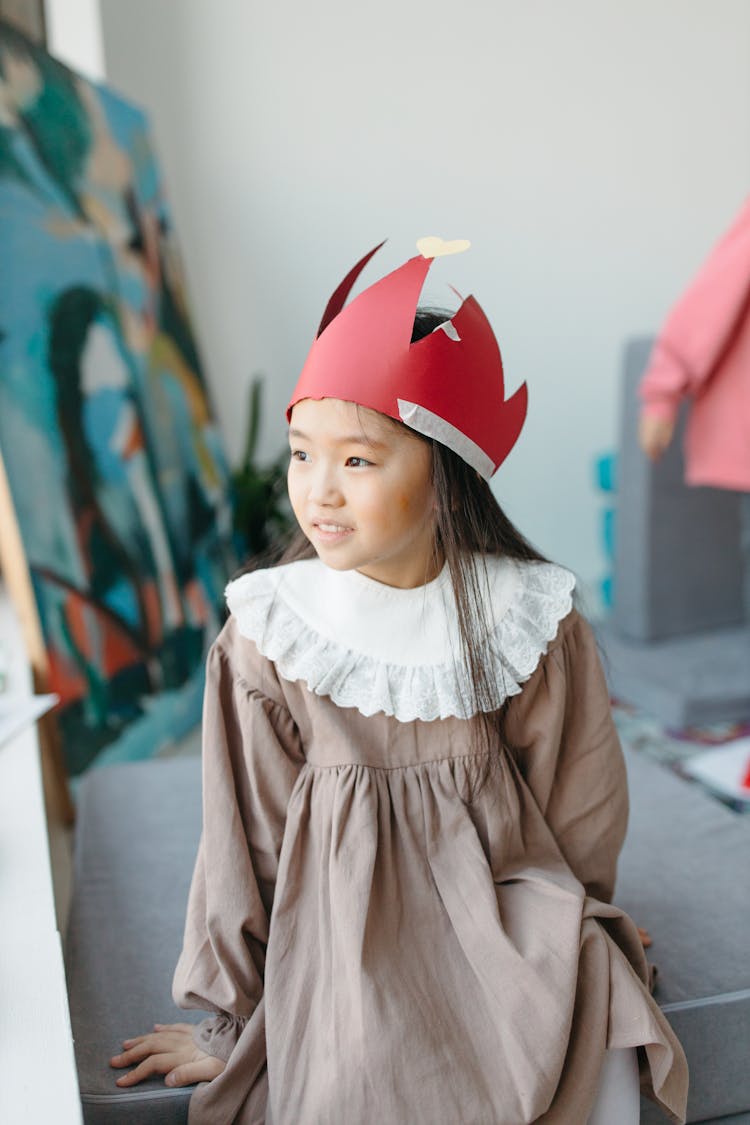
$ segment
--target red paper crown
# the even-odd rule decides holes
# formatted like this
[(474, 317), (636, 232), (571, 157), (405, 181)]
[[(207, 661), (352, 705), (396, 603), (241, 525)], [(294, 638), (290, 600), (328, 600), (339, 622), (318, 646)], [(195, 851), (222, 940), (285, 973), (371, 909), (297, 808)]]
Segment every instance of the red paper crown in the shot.
[(489, 322), (474, 297), (466, 298), (452, 318), (415, 343), (410, 343), (419, 296), (433, 258), (465, 249), (469, 243), (445, 243), (435, 237), (418, 241), (421, 253), (363, 291), (347, 307), (343, 306), (359, 274), (382, 243), (360, 260), (332, 295), (286, 411), (290, 421), (293, 404), (305, 398), (338, 398), (362, 405), (404, 422), (411, 428), (448, 446), (488, 480), (512, 450), (526, 418), (528, 396), (525, 382), (506, 402), (500, 351)]

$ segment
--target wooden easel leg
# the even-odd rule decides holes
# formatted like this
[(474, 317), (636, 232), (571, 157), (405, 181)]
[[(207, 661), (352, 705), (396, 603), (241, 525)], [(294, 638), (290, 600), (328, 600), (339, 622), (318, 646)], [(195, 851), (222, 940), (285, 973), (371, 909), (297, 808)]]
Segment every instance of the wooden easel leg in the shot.
[(75, 807), (70, 792), (58, 727), (51, 713), (39, 719), (38, 728), (43, 785), (48, 819), (57, 821), (67, 827), (72, 827), (75, 821)]
[[(23, 637), (32, 671), (35, 692), (49, 692), (49, 666), (27, 561), (3, 460), (0, 453), (0, 568), (19, 619)], [(48, 813), (57, 817), (59, 822), (67, 826), (72, 825), (75, 817), (74, 806), (70, 795), (58, 729), (53, 713), (41, 718), (38, 726), (44, 786)]]

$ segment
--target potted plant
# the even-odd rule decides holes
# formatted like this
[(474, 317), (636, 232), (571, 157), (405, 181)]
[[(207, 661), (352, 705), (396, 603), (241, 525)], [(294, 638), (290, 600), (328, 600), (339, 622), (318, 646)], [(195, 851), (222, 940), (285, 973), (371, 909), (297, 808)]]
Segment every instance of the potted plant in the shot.
[(286, 472), (289, 454), (283, 450), (270, 465), (262, 467), (256, 464), (256, 451), (261, 419), (263, 377), (255, 376), (250, 385), (246, 443), (242, 464), (232, 474), (232, 482), (235, 545), (239, 556), (246, 559), (266, 551), (290, 529), (294, 521), (286, 490)]

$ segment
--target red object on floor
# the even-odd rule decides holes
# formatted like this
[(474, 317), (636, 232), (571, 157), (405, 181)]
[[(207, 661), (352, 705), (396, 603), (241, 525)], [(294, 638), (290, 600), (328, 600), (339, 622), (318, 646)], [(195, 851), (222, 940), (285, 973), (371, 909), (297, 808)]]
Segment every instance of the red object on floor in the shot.
[(744, 774), (742, 778), (740, 783), (742, 788), (750, 789), (750, 760), (749, 760)]

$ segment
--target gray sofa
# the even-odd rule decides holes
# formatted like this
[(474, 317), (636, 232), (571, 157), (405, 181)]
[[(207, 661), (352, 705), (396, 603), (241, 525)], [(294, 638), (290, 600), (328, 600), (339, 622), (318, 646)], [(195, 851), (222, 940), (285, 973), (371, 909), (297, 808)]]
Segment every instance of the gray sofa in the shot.
[[(75, 885), (66, 943), (66, 968), (85, 1125), (172, 1125), (186, 1121), (190, 1090), (168, 1090), (160, 1077), (128, 1090), (119, 1090), (107, 1059), (120, 1050), (120, 1040), (159, 1023), (201, 1018), (201, 1013), (186, 1014), (175, 1008), (170, 993), (172, 971), (180, 946), (184, 911), (200, 825), (200, 777), (197, 757), (110, 767), (89, 773), (81, 785), (75, 860)], [(750, 819), (731, 812), (694, 785), (683, 781), (643, 756), (627, 752), (632, 806), (630, 827), (619, 870), (616, 899), (655, 938), (649, 956), (659, 970), (657, 996), (685, 1047), (692, 1071), (688, 1121), (750, 1125), (750, 863)], [(643, 1125), (667, 1120), (651, 1103), (643, 1100)]]
[[(649, 930), (654, 941), (647, 954), (658, 970), (656, 996), (683, 1044), (690, 1066), (689, 1122), (750, 1123), (750, 816), (732, 812), (696, 784), (683, 780), (638, 752), (626, 751), (631, 799), (630, 826), (618, 869), (616, 901), (642, 926)], [(665, 1121), (664, 1115), (643, 1099), (642, 1125)]]

